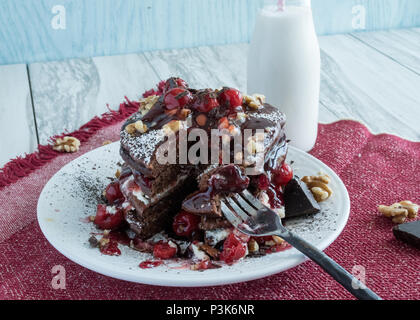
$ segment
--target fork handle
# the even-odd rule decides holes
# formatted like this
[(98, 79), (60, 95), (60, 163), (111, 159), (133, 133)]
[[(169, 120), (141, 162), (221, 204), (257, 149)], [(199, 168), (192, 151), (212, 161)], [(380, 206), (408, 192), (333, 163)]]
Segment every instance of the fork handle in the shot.
[(368, 288), (352, 275), (323, 252), (298, 236), (287, 230), (288, 231), (278, 233), (278, 235), (298, 250), (315, 262), (321, 267), (338, 282), (348, 291), (360, 300), (382, 300), (378, 295)]

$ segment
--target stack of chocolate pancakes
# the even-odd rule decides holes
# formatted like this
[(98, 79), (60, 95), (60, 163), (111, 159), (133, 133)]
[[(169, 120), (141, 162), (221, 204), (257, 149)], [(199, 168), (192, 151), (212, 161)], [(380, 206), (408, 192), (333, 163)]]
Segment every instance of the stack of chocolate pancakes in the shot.
[[(200, 229), (207, 231), (231, 226), (220, 211), (220, 196), (248, 189), (262, 201), (282, 214), (283, 205), (279, 188), (273, 182), (272, 173), (283, 165), (287, 152), (287, 143), (284, 131), (285, 117), (278, 109), (266, 103), (261, 95), (245, 96), (236, 89), (226, 88), (215, 90), (207, 89), (199, 90), (190, 88), (181, 78), (171, 78), (166, 81), (164, 92), (161, 96), (151, 96), (141, 101), (140, 109), (125, 122), (121, 130), (121, 146), (120, 153), (124, 162), (120, 182), (121, 191), (126, 199), (125, 219), (139, 238), (146, 239), (170, 226), (174, 216), (182, 210), (201, 217)], [(224, 133), (224, 139), (231, 147), (227, 163), (221, 155), (208, 155), (208, 161), (190, 161), (180, 161), (180, 142), (184, 142), (189, 149), (199, 140), (183, 141), (193, 129), (201, 129), (209, 135), (208, 145), (210, 151), (210, 133), (216, 130)], [(242, 139), (243, 148), (250, 151), (251, 156), (245, 156), (246, 152), (236, 152), (234, 146), (235, 137), (242, 136), (246, 129), (256, 132), (264, 132), (263, 138)], [(176, 144), (170, 146), (176, 150), (176, 163), (166, 163), (161, 161), (162, 149), (171, 134), (175, 138)], [(257, 174), (247, 175), (247, 169), (255, 164), (255, 146), (256, 139), (260, 141), (264, 157), (263, 163)], [(220, 159), (212, 164), (211, 159)]]

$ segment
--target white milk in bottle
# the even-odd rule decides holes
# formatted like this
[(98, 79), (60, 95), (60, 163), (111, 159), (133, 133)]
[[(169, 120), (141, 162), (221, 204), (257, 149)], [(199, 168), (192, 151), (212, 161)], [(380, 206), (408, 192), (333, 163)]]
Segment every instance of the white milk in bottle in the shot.
[(278, 107), (287, 115), (286, 134), (292, 145), (306, 151), (311, 150), (316, 141), (318, 120), (320, 80), (320, 51), (318, 41), (316, 36), (310, 4), (310, 0), (297, 1), (288, 0), (279, 1), (279, 5), (267, 6), (262, 9), (257, 16), (256, 27), (250, 47), (248, 59), (248, 94), (260, 93), (265, 95), (268, 103)]

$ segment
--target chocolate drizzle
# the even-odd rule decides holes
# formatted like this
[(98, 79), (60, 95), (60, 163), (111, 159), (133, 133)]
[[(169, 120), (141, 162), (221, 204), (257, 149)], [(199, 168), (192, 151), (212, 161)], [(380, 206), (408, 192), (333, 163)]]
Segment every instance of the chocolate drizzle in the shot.
[(172, 120), (177, 120), (176, 113), (177, 110), (167, 110), (163, 101), (163, 95), (149, 111), (143, 118), (142, 121), (151, 129), (158, 129), (162, 128), (165, 124), (170, 122)]
[(215, 169), (212, 173), (208, 181), (207, 188), (206, 190), (197, 192), (188, 198), (183, 203), (183, 209), (189, 212), (200, 215), (209, 213), (214, 211), (212, 208), (212, 200), (216, 194), (238, 193), (248, 188), (250, 180), (237, 165), (226, 165)]
[(263, 118), (251, 118), (251, 119), (246, 121), (242, 126), (242, 130), (249, 129), (254, 131), (258, 129), (263, 129), (275, 126), (275, 123), (274, 123), (270, 120)]

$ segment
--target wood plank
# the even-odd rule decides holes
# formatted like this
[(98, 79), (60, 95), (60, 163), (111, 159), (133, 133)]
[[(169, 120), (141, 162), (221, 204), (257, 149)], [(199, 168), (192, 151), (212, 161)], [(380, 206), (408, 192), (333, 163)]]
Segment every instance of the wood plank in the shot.
[[(256, 13), (266, 0), (83, 0), (59, 1), (19, 0), (2, 0), (0, 6), (0, 64), (36, 62), (67, 59), (77, 57), (103, 56), (135, 52), (232, 43), (248, 41), (253, 31)], [(318, 34), (354, 32), (353, 21), (358, 15), (351, 10), (357, 5), (366, 8), (366, 30), (374, 30), (418, 26), (420, 22), (420, 1), (412, 0), (312, 0), (315, 24)], [(59, 12), (53, 10), (57, 5), (61, 14), (66, 16), (64, 29), (53, 28), (52, 21)]]
[(398, 29), (394, 30), (373, 32), (357, 33), (353, 33), (352, 36), (358, 39), (367, 45), (375, 49), (419, 75), (420, 75), (420, 28), (414, 28), (412, 29)]
[(374, 133), (390, 133), (414, 140), (420, 140), (418, 121), (420, 117), (419, 103), (420, 99), (420, 77), (391, 59), (349, 35), (338, 35), (332, 36), (320, 37), (320, 44), (322, 51), (322, 64), (321, 103), (340, 118), (351, 118), (364, 122)]
[[(231, 43), (248, 41), (253, 29), (255, 17), (262, 0), (101, 0), (44, 1), (34, 0), (16, 1), (0, 1), (0, 64), (24, 62), (37, 62), (97, 56), (104, 56), (145, 51)], [(65, 14), (66, 22), (64, 29), (53, 29), (52, 24), (53, 19), (59, 12), (53, 13), (52, 8), (60, 4), (60, 14)]]
[(0, 133), (2, 138), (0, 138), (0, 168), (13, 157), (33, 152), (37, 146), (37, 139), (31, 100), (26, 65), (21, 64), (17, 65), (0, 66)]
[(138, 99), (144, 91), (154, 86), (158, 81), (157, 76), (142, 54), (132, 54), (121, 56), (103, 57), (88, 59), (75, 59), (66, 61), (43, 63), (36, 63), (29, 66), (33, 97), (40, 142), (45, 144), (50, 136), (61, 133), (65, 130), (74, 131), (93, 117), (107, 111), (107, 103), (112, 109), (116, 109), (126, 96), (131, 99)]
[(181, 77), (189, 83), (191, 87), (200, 88), (218, 88), (224, 86), (229, 86), (236, 87), (241, 90), (246, 90), (246, 66), (247, 44), (232, 45), (209, 47), (203, 47), (174, 50), (148, 52), (144, 53), (147, 59), (161, 79), (167, 79), (168, 77), (175, 76)]

